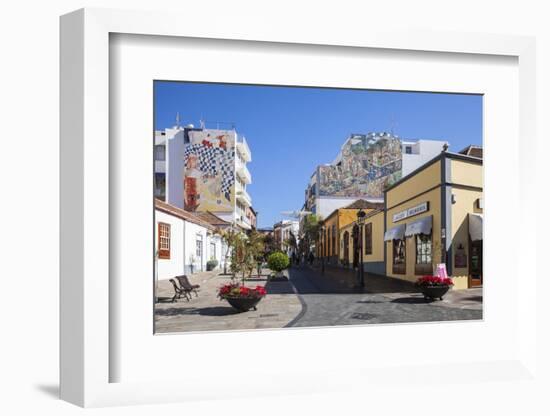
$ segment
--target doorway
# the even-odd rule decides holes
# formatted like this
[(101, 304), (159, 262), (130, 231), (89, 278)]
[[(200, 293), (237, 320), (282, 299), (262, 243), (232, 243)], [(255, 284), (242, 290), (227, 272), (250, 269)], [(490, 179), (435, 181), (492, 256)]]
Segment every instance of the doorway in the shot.
[(478, 287), (482, 286), (482, 279), (483, 261), (482, 257), (483, 249), (483, 243), (481, 239), (477, 241), (470, 241), (470, 257), (469, 280), (468, 285), (470, 288), (474, 287)]

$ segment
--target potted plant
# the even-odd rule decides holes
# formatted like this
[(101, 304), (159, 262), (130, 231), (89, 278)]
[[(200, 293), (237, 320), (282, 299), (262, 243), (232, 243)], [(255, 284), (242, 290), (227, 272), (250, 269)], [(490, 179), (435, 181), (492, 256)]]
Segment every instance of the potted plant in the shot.
[(215, 269), (217, 267), (218, 263), (218, 262), (216, 259), (212, 258), (206, 264), (207, 271), (211, 271)]
[(452, 279), (448, 278), (442, 278), (437, 276), (429, 275), (425, 275), (418, 279), (415, 284), (420, 290), (423, 295), (425, 300), (434, 299), (438, 298), (441, 300), (446, 293), (450, 287), (454, 285)]
[(288, 255), (282, 252), (274, 252), (268, 256), (267, 262), (269, 269), (275, 272), (274, 278), (279, 280), (286, 279), (282, 271), (288, 268), (290, 263)]
[(252, 288), (236, 283), (230, 283), (220, 287), (218, 291), (218, 297), (223, 300), (226, 300), (232, 307), (241, 312), (245, 312), (251, 309), (256, 310), (256, 306), (266, 294), (266, 289), (262, 286), (257, 286)]

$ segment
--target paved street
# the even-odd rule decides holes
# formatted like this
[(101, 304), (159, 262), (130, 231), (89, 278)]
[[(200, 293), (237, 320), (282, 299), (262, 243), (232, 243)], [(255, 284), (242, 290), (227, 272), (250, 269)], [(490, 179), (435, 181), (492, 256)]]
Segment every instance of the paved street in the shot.
[(357, 288), (355, 271), (327, 267), (323, 275), (319, 267), (299, 266), (288, 270), (289, 282), (267, 282), (268, 270), (264, 270), (261, 277), (247, 281), (247, 286), (265, 285), (268, 295), (259, 303), (256, 311), (238, 313), (224, 301), (216, 298), (217, 288), (230, 280), (228, 276), (215, 272), (198, 273), (191, 276), (191, 282), (201, 284), (198, 298), (194, 296), (189, 302), (181, 298), (172, 304), (173, 289), (168, 281), (159, 281), (159, 301), (156, 305), (156, 333), (169, 333), (195, 331), (238, 330), (267, 328), (300, 327), (387, 323), (419, 322), (482, 319), (482, 289), (452, 290), (447, 293), (443, 301), (426, 302), (412, 284), (394, 279), (371, 275), (365, 275), (365, 289)]
[(299, 316), (288, 325), (296, 327), (338, 325), (440, 321), (482, 319), (482, 300), (481, 289), (455, 290), (449, 291), (443, 301), (426, 302), (421, 295), (417, 293), (413, 285), (395, 280), (371, 275), (365, 275), (366, 288), (362, 290), (356, 287), (355, 272), (327, 267), (324, 275), (321, 274), (320, 269), (304, 266), (290, 269), (290, 280), (298, 292), (303, 308)]
[(183, 298), (172, 303), (171, 299), (174, 293), (171, 283), (165, 279), (158, 282), (158, 292), (159, 300), (155, 306), (155, 333), (170, 333), (196, 331), (236, 330), (271, 328), (280, 328), (285, 326), (295, 318), (302, 311), (302, 306), (292, 287), (289, 282), (267, 282), (268, 270), (263, 270), (260, 278), (254, 278), (246, 281), (246, 286), (265, 285), (267, 295), (257, 306), (257, 310), (239, 313), (235, 310), (225, 301), (217, 298), (217, 289), (221, 286), (230, 282), (230, 276), (221, 274), (220, 271), (197, 273), (189, 276), (191, 283), (200, 285), (197, 298), (194, 294), (189, 302)]

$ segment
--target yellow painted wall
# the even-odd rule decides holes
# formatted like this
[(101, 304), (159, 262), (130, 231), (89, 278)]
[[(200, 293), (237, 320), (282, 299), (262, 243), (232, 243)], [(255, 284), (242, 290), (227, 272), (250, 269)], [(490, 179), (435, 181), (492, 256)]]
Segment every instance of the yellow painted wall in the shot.
[[(382, 262), (384, 259), (384, 244), (383, 240), (384, 232), (384, 212), (382, 211), (370, 217), (366, 218), (365, 225), (372, 222), (372, 232), (373, 236), (372, 241), (372, 254), (368, 255), (364, 253), (363, 256), (364, 263), (371, 262)], [(354, 247), (352, 234), (355, 221), (353, 221), (340, 228), (339, 245), (340, 250), (339, 257), (340, 261), (344, 261), (344, 235), (346, 231), (349, 233), (349, 262), (352, 263), (353, 259), (353, 253)], [(367, 210), (371, 212), (375, 210)], [(365, 239), (364, 241), (364, 248), (365, 246)]]
[(466, 161), (455, 159), (451, 159), (451, 183), (456, 184), (465, 185), (483, 188), (483, 167), (482, 165)]
[(339, 247), (338, 240), (339, 242), (338, 233), (338, 219), (339, 217), (337, 212), (332, 214), (324, 221), (326, 241), (326, 247), (327, 247), (324, 251), (326, 256), (332, 256), (332, 232), (333, 226), (336, 231), (336, 235), (335, 239), (336, 243), (335, 252), (337, 256), (339, 251)]
[[(386, 227), (387, 231), (397, 225), (416, 221), (423, 217), (432, 216), (432, 247), (435, 248), (441, 245), (441, 190), (439, 187), (427, 193), (415, 198), (408, 202), (393, 208), (387, 212)], [(393, 274), (393, 249), (392, 242), (386, 242), (387, 253), (386, 274), (389, 276), (410, 281), (415, 281), (420, 276), (415, 274), (416, 252), (415, 237), (406, 237), (406, 274)], [(429, 211), (397, 222), (393, 224), (392, 217), (394, 214), (427, 201), (429, 202)], [(432, 182), (427, 181), (425, 186), (428, 188), (433, 185), (427, 185)], [(422, 193), (422, 187), (416, 191)]]
[(348, 260), (351, 264), (353, 260), (353, 239), (352, 234), (354, 222), (352, 222), (341, 228), (340, 227), (339, 239), (340, 243), (339, 244), (339, 258), (340, 264), (344, 259), (344, 235), (346, 231), (349, 233), (349, 256)]
[(386, 196), (387, 200), (387, 207), (391, 207), (439, 184), (441, 180), (441, 161), (436, 162), (387, 192)]
[(455, 284), (454, 289), (463, 289), (468, 288), (468, 267), (458, 269), (455, 265), (455, 253), (461, 243), (463, 245), (467, 258), (467, 262), (469, 265), (469, 236), (468, 213), (482, 213), (482, 211), (476, 207), (476, 202), (478, 198), (482, 197), (483, 193), (479, 191), (468, 190), (464, 189), (454, 188), (452, 190), (455, 200), (451, 210), (452, 246), (452, 259), (453, 265), (452, 274), (453, 280)]
[[(364, 263), (373, 262), (384, 262), (384, 213), (385, 212), (381, 211), (371, 217), (365, 219), (365, 225), (372, 222), (372, 254), (368, 255), (364, 254)], [(365, 247), (365, 242), (362, 246)]]

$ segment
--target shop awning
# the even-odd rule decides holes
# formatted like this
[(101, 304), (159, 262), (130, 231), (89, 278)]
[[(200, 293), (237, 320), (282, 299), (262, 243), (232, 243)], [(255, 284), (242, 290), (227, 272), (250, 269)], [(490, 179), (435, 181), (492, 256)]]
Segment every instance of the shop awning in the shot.
[(400, 224), (386, 231), (384, 237), (384, 241), (400, 240), (403, 239), (405, 232), (405, 224)]
[(469, 233), (472, 241), (479, 241), (483, 239), (483, 215), (479, 214), (469, 213)]
[(430, 235), (432, 230), (432, 215), (425, 217), (421, 218), (413, 222), (407, 224), (406, 227), (405, 236), (408, 237), (420, 234)]

